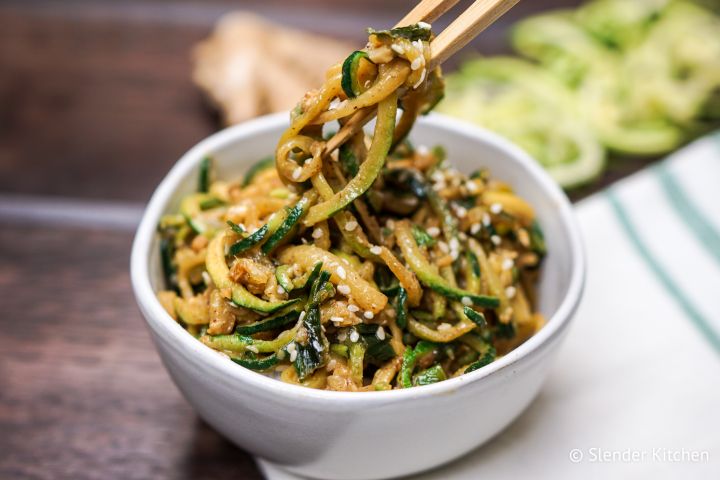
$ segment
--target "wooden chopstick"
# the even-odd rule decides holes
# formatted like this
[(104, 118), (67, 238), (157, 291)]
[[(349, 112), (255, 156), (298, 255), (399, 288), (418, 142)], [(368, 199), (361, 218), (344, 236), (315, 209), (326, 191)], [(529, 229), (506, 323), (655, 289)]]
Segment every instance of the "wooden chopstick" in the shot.
[[(431, 42), (431, 60), (427, 70), (434, 69), (467, 44), (476, 36), (516, 4), (520, 0), (477, 0)], [(439, 18), (460, 0), (424, 0), (417, 4), (395, 27), (414, 24), (423, 21), (429, 23)], [(372, 107), (368, 107), (355, 113), (325, 145), (325, 155), (331, 153), (355, 134), (374, 116), (376, 110)]]
[(415, 24), (419, 22), (425, 22), (430, 23), (441, 17), (445, 13), (456, 4), (457, 4), (459, 0), (424, 0), (419, 3), (401, 20), (396, 25), (396, 27), (400, 27)]
[(431, 46), (432, 57), (428, 69), (431, 70), (438, 66), (466, 45), (481, 32), (520, 1), (518, 0), (477, 0), (432, 41)]

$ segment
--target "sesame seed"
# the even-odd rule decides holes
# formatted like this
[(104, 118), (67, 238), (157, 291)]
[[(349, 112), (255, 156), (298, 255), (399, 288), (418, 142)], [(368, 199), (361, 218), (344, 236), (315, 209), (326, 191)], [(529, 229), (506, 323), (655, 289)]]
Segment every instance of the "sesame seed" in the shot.
[(505, 290), (505, 293), (508, 298), (511, 299), (516, 295), (516, 287), (512, 286), (508, 286)]
[(342, 294), (346, 296), (350, 294), (351, 290), (349, 286), (344, 284), (339, 284), (337, 288), (338, 291)]
[(469, 181), (466, 183), (466, 187), (469, 193), (476, 193), (479, 189), (477, 184), (473, 181)]
[(499, 214), (502, 210), (502, 205), (499, 203), (493, 203), (490, 207), (490, 209), (491, 213), (495, 214)]
[(428, 155), (430, 153), (430, 149), (425, 145), (419, 145), (416, 147), (416, 151), (419, 155), (424, 156)]
[(460, 246), (457, 238), (451, 238), (451, 239), (449, 242), (449, 246), (451, 250), (458, 250)]
[[(248, 209), (247, 205), (241, 204), (243, 205), (235, 205), (230, 207), (227, 212), (228, 216), (232, 216), (243, 215), (247, 213), (247, 209)], [(244, 230), (244, 225), (243, 227), (241, 223), (240, 225)]]
[(508, 270), (512, 269), (514, 265), (514, 261), (511, 259), (507, 258), (505, 259), (504, 259), (501, 266), (502, 270)]
[(347, 308), (350, 312), (354, 313), (359, 311), (360, 309), (357, 305), (353, 304), (349, 304)]
[(470, 230), (471, 234), (475, 235), (476, 234), (480, 231), (481, 227), (482, 226), (478, 223), (473, 223), (471, 226)]
[(306, 315), (306, 312), (304, 311), (302, 311), (299, 316), (299, 321), (301, 321), (302, 322)]
[(380, 255), (382, 252), (382, 248), (379, 246), (374, 246), (370, 248), (370, 252), (375, 255)]
[(429, 30), (431, 29), (431, 25), (429, 23), (423, 22), (422, 21), (417, 23), (417, 26), (422, 29)]
[(286, 351), (290, 354), (289, 361), (293, 363), (297, 356), (297, 352), (296, 345), (294, 342), (290, 342), (285, 348)]
[(440, 170), (436, 170), (431, 176), (431, 179), (436, 182), (444, 182), (445, 178), (443, 174)]
[(345, 225), (345, 230), (350, 232), (354, 230), (358, 227), (358, 223), (355, 221), (348, 221)]
[(285, 289), (280, 285), (278, 285), (277, 289), (277, 293), (279, 294), (283, 294), (285, 293)]
[(499, 246), (501, 242), (501, 238), (497, 235), (492, 235), (490, 239), (493, 244), (497, 246), (498, 244)]
[(336, 323), (345, 321), (344, 320), (344, 318), (339, 316), (331, 316), (330, 319), (330, 321)]
[(321, 238), (324, 234), (323, 229), (319, 227), (317, 227), (313, 230), (312, 235), (313, 239), (317, 239)]
[(446, 323), (442, 323), (438, 325), (437, 330), (443, 332), (441, 331), (446, 331), (452, 329), (452, 327), (450, 324)]
[(312, 344), (314, 348), (318, 351), (323, 351), (323, 346), (317, 341), (319, 340), (313, 340)]
[(386, 335), (383, 327), (381, 326), (377, 329), (376, 333), (376, 337), (380, 340), (384, 340), (386, 337)]
[(252, 345), (248, 345), (247, 347), (246, 345), (246, 350), (250, 351), (257, 354), (259, 351), (257, 347)]
[(472, 304), (473, 303), (471, 298), (467, 296), (463, 296), (461, 299), (461, 303), (466, 306), (471, 306)]
[(337, 338), (339, 342), (344, 342), (347, 338), (347, 331), (345, 330), (341, 330), (339, 334), (338, 332)]
[(298, 180), (301, 176), (302, 172), (302, 168), (300, 167), (296, 167), (292, 173), (292, 176), (293, 180)]
[(411, 63), (411, 70), (415, 71), (416, 70), (420, 69), (424, 63), (424, 57), (420, 56), (417, 56)]
[(356, 330), (352, 330), (352, 331), (350, 334), (350, 341), (354, 343), (356, 343), (359, 339), (360, 335), (359, 334)]
[(374, 317), (374, 313), (372, 311), (368, 310), (364, 312), (363, 316), (367, 319), (371, 319)]
[(483, 216), (482, 221), (483, 225), (488, 226), (492, 225), (491, 224), (491, 220), (490, 216), (486, 213), (484, 213)]
[(466, 217), (467, 213), (467, 209), (461, 206), (457, 206), (455, 210), (456, 210), (456, 214), (458, 218), (462, 218)]
[(427, 231), (428, 234), (433, 237), (437, 237), (440, 233), (440, 229), (437, 227), (433, 226), (428, 228)]
[(405, 54), (405, 50), (403, 46), (402, 45), (393, 43), (391, 46), (391, 49), (400, 55), (401, 55)]
[(338, 266), (336, 270), (336, 272), (339, 278), (343, 280), (345, 280), (347, 276), (346, 273), (345, 269), (341, 266)]
[(212, 280), (210, 276), (207, 271), (202, 271), (202, 276), (203, 280), (206, 285), (210, 285), (212, 282)]
[(449, 248), (446, 242), (441, 241), (437, 243), (439, 248), (443, 253), (447, 253), (449, 252)]

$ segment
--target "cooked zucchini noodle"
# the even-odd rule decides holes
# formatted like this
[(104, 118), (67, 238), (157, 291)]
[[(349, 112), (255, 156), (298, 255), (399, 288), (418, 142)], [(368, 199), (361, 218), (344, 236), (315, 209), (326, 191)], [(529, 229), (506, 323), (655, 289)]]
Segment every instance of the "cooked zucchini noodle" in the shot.
[[(534, 287), (545, 247), (532, 207), (483, 169), (468, 176), (448, 166), (442, 148), (413, 147), (405, 138), (417, 116), (430, 111), (443, 95), (441, 70), (428, 71), (430, 30), (419, 25), (386, 31), (371, 31), (367, 47), (328, 71), (326, 85), (307, 94), (292, 112), (290, 126), (279, 139), (274, 159), (262, 160), (237, 181), (217, 180), (209, 156), (200, 165), (198, 191), (184, 198), (178, 214), (164, 216), (159, 226), (161, 251), (167, 287), (157, 295), (169, 314), (205, 345), (247, 368), (268, 373), (283, 381), (315, 388), (345, 391), (388, 390), (430, 384), (480, 368), (527, 340), (544, 322), (533, 309)], [(374, 135), (355, 133), (334, 152), (328, 152), (327, 140), (358, 111), (375, 113)], [(397, 110), (403, 111), (396, 125)]]

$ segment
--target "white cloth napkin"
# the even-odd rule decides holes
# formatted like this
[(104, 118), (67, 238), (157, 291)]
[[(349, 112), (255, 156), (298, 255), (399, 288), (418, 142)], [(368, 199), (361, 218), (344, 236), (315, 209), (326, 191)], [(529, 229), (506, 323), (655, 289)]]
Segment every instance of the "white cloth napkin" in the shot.
[[(544, 478), (562, 479), (655, 478), (720, 479), (720, 133), (699, 140), (661, 162), (579, 203), (576, 209), (586, 245), (588, 260), (587, 289), (568, 337), (539, 396), (518, 420), (492, 441), (454, 463), (412, 478), (442, 480)], [(259, 460), (259, 464), (268, 480), (289, 480), (296, 478)]]

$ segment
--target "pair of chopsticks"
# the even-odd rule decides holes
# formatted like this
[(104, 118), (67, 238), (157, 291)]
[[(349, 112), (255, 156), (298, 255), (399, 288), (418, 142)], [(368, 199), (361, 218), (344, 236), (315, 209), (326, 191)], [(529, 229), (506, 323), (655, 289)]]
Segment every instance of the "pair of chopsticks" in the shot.
[[(466, 45), (481, 32), (520, 1), (518, 0), (476, 0), (445, 29), (431, 41), (431, 59), (428, 66), (428, 70), (432, 70), (441, 64)], [(419, 22), (431, 23), (439, 18), (455, 5), (460, 0), (423, 0), (410, 11), (395, 27), (415, 24)], [(325, 149), (325, 154), (329, 154), (341, 145), (362, 128), (375, 114), (374, 109), (357, 111), (327, 143)]]

